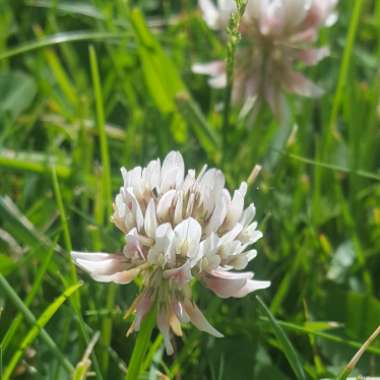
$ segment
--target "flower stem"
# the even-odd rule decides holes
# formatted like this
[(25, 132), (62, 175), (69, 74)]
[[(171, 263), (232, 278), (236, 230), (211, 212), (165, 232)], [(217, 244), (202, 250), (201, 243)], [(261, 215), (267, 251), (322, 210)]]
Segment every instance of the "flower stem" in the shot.
[(156, 312), (155, 308), (152, 308), (148, 315), (144, 319), (139, 330), (136, 341), (128, 367), (127, 374), (124, 380), (134, 380), (138, 379), (139, 373), (141, 372), (144, 361), (144, 357), (147, 350), (150, 342), (151, 336), (155, 323), (156, 316)]
[(237, 45), (241, 37), (239, 32), (240, 22), (242, 16), (244, 12), (246, 5), (246, 1), (242, 0), (236, 0), (237, 11), (232, 14), (228, 27), (228, 36), (226, 60), (226, 65), (227, 83), (224, 100), (223, 121), (222, 137), (223, 139), (222, 143), (223, 143), (222, 147), (223, 155), (225, 156), (226, 147), (228, 143), (228, 139), (227, 137), (229, 125), (229, 117), (231, 105), (231, 101), (233, 84), (233, 77), (235, 61), (235, 54)]

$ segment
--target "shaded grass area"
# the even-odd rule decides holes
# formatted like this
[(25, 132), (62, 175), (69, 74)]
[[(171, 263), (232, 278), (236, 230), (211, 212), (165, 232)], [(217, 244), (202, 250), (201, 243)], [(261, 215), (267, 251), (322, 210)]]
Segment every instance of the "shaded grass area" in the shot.
[[(204, 163), (224, 169), (230, 190), (248, 177), (256, 164), (264, 165), (261, 174), (249, 188), (248, 199), (255, 202), (264, 237), (258, 244), (259, 256), (249, 265), (259, 279), (271, 279), (272, 288), (259, 294), (269, 308), (263, 308), (253, 295), (241, 300), (219, 300), (197, 285), (194, 290), (202, 311), (226, 337), (218, 340), (189, 327), (182, 340), (177, 340), (175, 357), (165, 357), (161, 339), (155, 331), (144, 366), (148, 379), (158, 379), (157, 370), (174, 379), (281, 379), (336, 377), (380, 322), (380, 181), (380, 3), (374, 0), (341, 1), (339, 22), (321, 35), (321, 44), (330, 44), (332, 55), (308, 74), (327, 90), (322, 98), (315, 100), (288, 97), (289, 119), (284, 123), (276, 122), (269, 109), (263, 108), (255, 119), (239, 119), (239, 109), (231, 108), (227, 124), (219, 108), (226, 94), (209, 88), (205, 78), (191, 74), (191, 64), (225, 56), (226, 47), (219, 35), (206, 28), (194, 1), (102, 2), (60, 2), (38, 0), (28, 2), (2, 1), (0, 19), (0, 259), (1, 283), (10, 285), (0, 291), (0, 368), (5, 374), (24, 348), (13, 373), (21, 379), (64, 379), (83, 357), (89, 357), (97, 379), (123, 379), (136, 339), (125, 335), (132, 320), (122, 318), (138, 289), (138, 284), (120, 287), (95, 284), (71, 265), (68, 254), (72, 246), (79, 250), (118, 252), (124, 240), (109, 221), (112, 198), (122, 183), (119, 167), (141, 165), (174, 149), (181, 150), (189, 167), (201, 168)], [(357, 374), (380, 376), (380, 345), (375, 341), (357, 366)], [(66, 302), (58, 305), (54, 300), (77, 283), (77, 277), (86, 281)], [(57, 305), (54, 315), (36, 336), (36, 320)], [(97, 330), (101, 333), (94, 349), (84, 353)]]

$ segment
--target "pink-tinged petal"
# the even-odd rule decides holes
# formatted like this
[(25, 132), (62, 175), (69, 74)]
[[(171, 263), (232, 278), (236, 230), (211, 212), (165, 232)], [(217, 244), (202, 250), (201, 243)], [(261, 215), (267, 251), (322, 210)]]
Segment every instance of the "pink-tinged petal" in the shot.
[(270, 106), (273, 113), (279, 118), (283, 115), (285, 107), (285, 100), (280, 87), (279, 89), (279, 85), (269, 81), (265, 84), (264, 89), (264, 97)]
[(172, 190), (167, 191), (161, 198), (158, 203), (157, 208), (157, 215), (160, 221), (167, 221), (169, 218), (171, 209), (173, 205), (176, 194), (176, 190), (172, 189)]
[(210, 274), (221, 279), (232, 280), (238, 280), (242, 279), (247, 280), (252, 278), (254, 273), (250, 272), (235, 272), (227, 271), (222, 269), (218, 269), (213, 271)]
[(199, 6), (203, 14), (203, 16), (206, 22), (210, 28), (214, 28), (214, 29), (218, 27), (219, 16), (219, 12), (214, 4), (211, 0), (199, 0)]
[(124, 255), (129, 258), (133, 258), (137, 256), (138, 256), (142, 259), (145, 260), (145, 258), (138, 235), (136, 227), (127, 234), (125, 238), (126, 240), (126, 244), (123, 250)]
[(182, 155), (178, 152), (172, 150), (165, 158), (162, 165), (161, 176), (161, 191), (165, 192), (173, 188), (177, 188), (183, 183), (184, 177), (184, 163)]
[(183, 287), (186, 283), (190, 282), (192, 278), (191, 269), (191, 263), (190, 261), (186, 261), (183, 265), (177, 268), (169, 269), (165, 270), (163, 273), (164, 278), (169, 279), (175, 282), (181, 287)]
[(176, 301), (173, 306), (175, 312), (177, 316), (182, 323), (186, 323), (190, 322), (190, 319), (183, 306), (181, 302)]
[(76, 252), (71, 252), (71, 255), (76, 265), (85, 271), (92, 275), (94, 274), (105, 275), (113, 274), (113, 273), (121, 271), (125, 268), (125, 257), (121, 254), (92, 253)]
[(305, 97), (320, 97), (323, 93), (322, 89), (309, 80), (301, 74), (295, 71), (289, 70), (287, 74), (284, 76), (283, 81), (285, 88), (289, 91)]
[(180, 321), (176, 314), (174, 307), (171, 304), (169, 315), (169, 323), (170, 327), (174, 333), (174, 334), (178, 336), (182, 336), (183, 335)]
[(114, 211), (114, 212), (111, 219), (112, 221), (122, 232), (127, 233), (127, 228), (125, 224), (126, 205), (125, 205), (122, 194), (118, 193), (120, 194), (117, 194), (113, 205)]
[(150, 296), (146, 293), (143, 293), (139, 298), (139, 299), (136, 305), (136, 315), (134, 323), (135, 323), (134, 330), (137, 331), (140, 329), (141, 322), (145, 316), (150, 310), (152, 305), (152, 300)]
[(210, 87), (218, 89), (222, 89), (226, 87), (227, 85), (227, 77), (226, 73), (224, 73), (217, 76), (213, 77), (211, 77), (208, 81)]
[(300, 60), (304, 62), (303, 63), (307, 65), (312, 66), (316, 64), (322, 60), (330, 54), (330, 49), (326, 47), (322, 47), (324, 48), (312, 49), (308, 49), (299, 51), (297, 55)]
[(155, 203), (154, 199), (150, 199), (150, 200), (146, 209), (144, 223), (144, 229), (147, 236), (151, 238), (154, 238), (156, 229), (157, 227), (156, 212), (155, 207)]
[(236, 278), (231, 278), (221, 277), (210, 274), (205, 274), (202, 279), (206, 287), (213, 291), (217, 295), (222, 298), (227, 298), (232, 297), (246, 284), (247, 280), (244, 276)]
[(128, 284), (132, 282), (138, 275), (140, 273), (140, 269), (138, 268), (134, 268), (129, 270), (113, 273), (115, 274), (105, 275), (100, 275), (92, 273), (90, 273), (91, 277), (95, 280), (101, 282), (112, 282), (118, 284)]
[(129, 230), (135, 226), (136, 226), (138, 231), (139, 231), (143, 228), (144, 220), (142, 212), (140, 206), (131, 186), (130, 188), (123, 189), (123, 195), (124, 201), (126, 205), (126, 223)]
[(318, 31), (315, 27), (310, 27), (310, 28), (303, 30), (300, 32), (293, 35), (289, 40), (290, 43), (293, 44), (310, 43), (314, 41), (317, 37), (318, 35)]
[(157, 321), (157, 326), (159, 329), (162, 335), (163, 335), (167, 355), (171, 355), (175, 352), (171, 343), (171, 336), (170, 331), (169, 320), (168, 316), (166, 312), (162, 310), (160, 310), (157, 316), (156, 323)]
[(257, 290), (264, 289), (268, 288), (271, 284), (270, 281), (266, 281), (248, 280), (244, 286), (233, 295), (233, 297), (237, 298), (241, 298)]
[(197, 306), (197, 305), (189, 301), (186, 301), (182, 303), (186, 312), (189, 317), (192, 324), (200, 330), (208, 333), (214, 336), (220, 338), (224, 336), (210, 324), (202, 313)]
[(224, 73), (225, 71), (225, 65), (224, 61), (213, 61), (211, 62), (202, 64), (200, 63), (195, 64), (192, 66), (192, 70), (195, 74), (199, 74), (208, 75), (214, 77), (218, 76)]

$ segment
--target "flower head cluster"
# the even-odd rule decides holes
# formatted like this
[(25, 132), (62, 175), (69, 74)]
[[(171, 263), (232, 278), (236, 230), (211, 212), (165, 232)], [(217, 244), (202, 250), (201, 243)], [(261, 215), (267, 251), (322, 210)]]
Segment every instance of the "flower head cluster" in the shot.
[(231, 195), (225, 187), (224, 175), (220, 170), (203, 168), (200, 173), (190, 170), (185, 174), (184, 160), (179, 152), (170, 152), (161, 164), (159, 159), (150, 162), (145, 168), (137, 167), (129, 171), (122, 169), (124, 183), (115, 199), (113, 221), (125, 235), (126, 241), (122, 252), (113, 254), (73, 252), (72, 256), (76, 264), (91, 275), (96, 281), (128, 284), (141, 274), (143, 282), (142, 290), (133, 303), (133, 309), (137, 314), (130, 331), (139, 331), (141, 322), (152, 307), (157, 307), (157, 325), (164, 337), (167, 352), (172, 354), (171, 331), (181, 336), (181, 322), (191, 321), (197, 328), (218, 337), (222, 336), (216, 329), (212, 327), (192, 300), (191, 288), (192, 280), (196, 278), (221, 298), (243, 297), (253, 291), (269, 287), (270, 282), (253, 280), (253, 272), (235, 272), (245, 268), (250, 260), (256, 256), (256, 251), (248, 248), (262, 236), (254, 220), (255, 208), (253, 204), (244, 209), (244, 199), (248, 186), (244, 183)]
[[(323, 94), (321, 89), (293, 68), (296, 63), (302, 63), (309, 66), (315, 65), (330, 53), (327, 47), (313, 48), (312, 45), (317, 38), (321, 27), (333, 25), (337, 17), (335, 10), (337, 0), (248, 0), (245, 11), (240, 24), (240, 31), (242, 38), (242, 43), (237, 52), (234, 77), (233, 98), (236, 102), (244, 103), (257, 97), (265, 99), (275, 113), (279, 113), (284, 91), (308, 97), (315, 97)], [(211, 0), (198, 0), (207, 24), (214, 29), (225, 30), (230, 16), (236, 9), (235, 0), (218, 0), (217, 5)], [(226, 69), (223, 61), (214, 61), (207, 64), (197, 64), (192, 67), (194, 72), (210, 76), (210, 86), (217, 88), (222, 88), (226, 86)]]

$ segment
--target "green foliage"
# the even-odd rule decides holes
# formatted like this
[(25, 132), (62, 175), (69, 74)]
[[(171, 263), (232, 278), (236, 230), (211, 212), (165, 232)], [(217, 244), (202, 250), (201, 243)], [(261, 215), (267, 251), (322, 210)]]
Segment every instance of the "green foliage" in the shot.
[[(245, 4), (242, 0), (225, 36), (207, 29), (194, 0), (66, 1), (33, 0), (25, 2), (2, 0), (0, 18), (0, 369), (7, 377), (13, 370), (18, 379), (83, 379), (93, 374), (99, 379), (144, 379), (177, 378), (189, 380), (313, 379), (345, 377), (347, 364), (380, 323), (380, 148), (380, 2), (373, 0), (340, 1), (338, 24), (323, 31), (318, 44), (331, 46), (331, 56), (312, 69), (301, 68), (326, 91), (319, 100), (288, 96), (288, 113), (280, 123), (265, 106), (253, 118), (231, 103), (231, 86), (226, 91), (210, 89), (206, 78), (191, 73), (191, 64), (218, 59), (227, 60), (231, 85), (235, 50), (240, 44), (238, 26)], [(249, 266), (258, 279), (271, 279), (272, 287), (260, 293), (260, 304), (253, 295), (243, 299), (221, 300), (199, 286), (193, 288), (202, 311), (226, 337), (218, 340), (189, 326), (184, 328), (184, 337), (175, 339), (175, 357), (165, 356), (161, 337), (148, 326), (140, 335), (125, 336), (132, 320), (122, 318), (137, 293), (137, 285), (115, 287), (96, 283), (82, 273), (77, 273), (87, 283), (63, 305), (62, 291), (76, 283), (76, 270), (69, 261), (71, 246), (76, 250), (118, 252), (125, 239), (110, 222), (112, 198), (122, 183), (119, 167), (141, 166), (173, 149), (181, 150), (189, 167), (218, 166), (225, 172), (228, 186), (232, 191), (242, 180), (246, 180), (257, 163), (264, 167), (248, 191), (247, 200), (255, 202), (264, 238), (257, 244), (258, 256)], [(380, 376), (380, 342), (374, 340), (349, 375)]]

